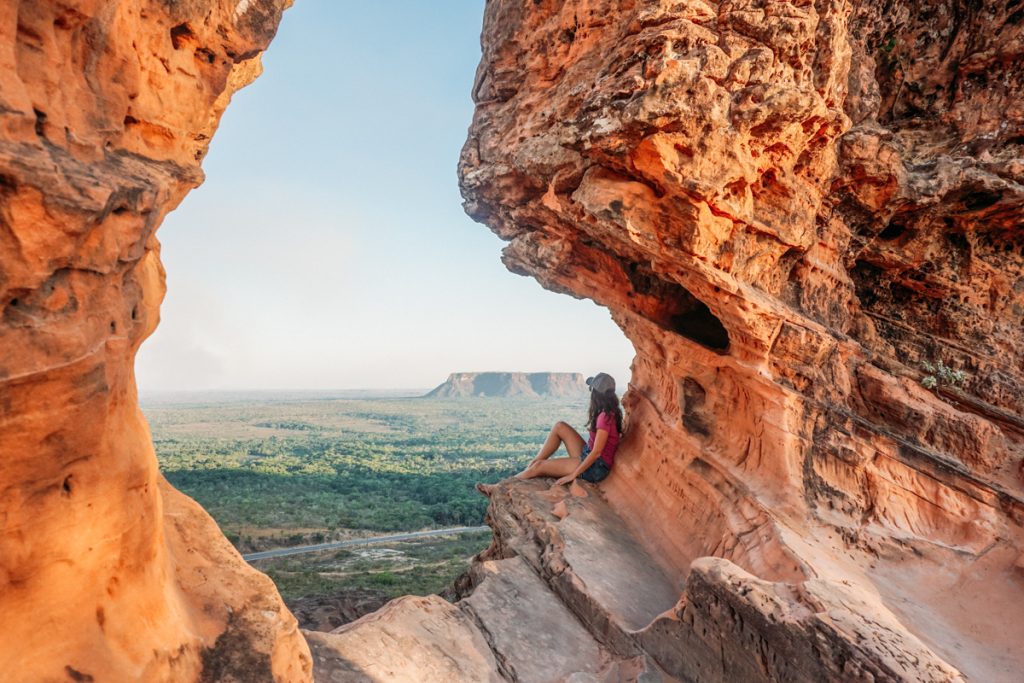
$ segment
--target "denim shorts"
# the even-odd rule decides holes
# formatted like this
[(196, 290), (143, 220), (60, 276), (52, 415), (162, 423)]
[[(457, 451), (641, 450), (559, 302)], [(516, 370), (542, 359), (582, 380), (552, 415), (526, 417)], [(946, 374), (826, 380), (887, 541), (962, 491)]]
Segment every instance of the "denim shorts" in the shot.
[[(580, 476), (585, 482), (596, 483), (601, 481), (610, 473), (610, 469), (604, 460), (600, 455)], [(586, 444), (580, 457), (581, 461), (585, 460), (590, 453), (590, 449)]]

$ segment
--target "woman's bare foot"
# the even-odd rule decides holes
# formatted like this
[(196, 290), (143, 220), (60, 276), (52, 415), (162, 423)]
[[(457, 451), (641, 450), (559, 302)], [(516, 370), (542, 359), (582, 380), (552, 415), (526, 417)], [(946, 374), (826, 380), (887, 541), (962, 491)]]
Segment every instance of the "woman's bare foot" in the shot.
[(522, 480), (530, 479), (534, 477), (536, 469), (540, 463), (540, 461), (534, 460), (521, 472), (513, 476), (517, 479)]

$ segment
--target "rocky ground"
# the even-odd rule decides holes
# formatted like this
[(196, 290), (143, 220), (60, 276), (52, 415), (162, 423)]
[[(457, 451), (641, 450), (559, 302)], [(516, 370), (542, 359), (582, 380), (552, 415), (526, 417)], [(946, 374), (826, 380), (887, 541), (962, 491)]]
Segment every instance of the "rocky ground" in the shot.
[(730, 561), (709, 557), (695, 561), (684, 583), (636, 539), (594, 486), (551, 487), (549, 481), (517, 482), (510, 480), (492, 489), (489, 521), (495, 532), (495, 541), (457, 585), (455, 605), (436, 597), (396, 599), (379, 611), (327, 633), (304, 632), (314, 655), (316, 681), (416, 680), (482, 681), (837, 681), (960, 681), (959, 673), (933, 653), (884, 608), (841, 581), (816, 580), (797, 585), (759, 580)]
[(312, 631), (331, 631), (377, 610), (389, 601), (388, 593), (380, 590), (366, 589), (352, 589), (336, 592), (330, 596), (321, 595), (286, 599), (287, 606), (295, 616), (301, 628)]

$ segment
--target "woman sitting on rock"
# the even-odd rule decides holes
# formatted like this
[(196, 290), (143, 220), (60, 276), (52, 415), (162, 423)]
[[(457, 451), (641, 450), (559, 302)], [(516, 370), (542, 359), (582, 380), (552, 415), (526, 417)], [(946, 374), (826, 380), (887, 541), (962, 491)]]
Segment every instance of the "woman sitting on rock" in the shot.
[[(610, 471), (613, 464), (622, 428), (622, 413), (615, 391), (615, 380), (607, 373), (599, 373), (587, 380), (591, 395), (588, 419), (589, 440), (585, 442), (581, 435), (566, 422), (556, 423), (534, 459), (524, 471), (515, 476), (520, 479), (529, 479), (540, 476), (559, 477), (557, 485), (569, 484), (578, 477), (588, 482), (595, 483), (604, 479)], [(558, 449), (563, 443), (571, 457), (549, 459)]]

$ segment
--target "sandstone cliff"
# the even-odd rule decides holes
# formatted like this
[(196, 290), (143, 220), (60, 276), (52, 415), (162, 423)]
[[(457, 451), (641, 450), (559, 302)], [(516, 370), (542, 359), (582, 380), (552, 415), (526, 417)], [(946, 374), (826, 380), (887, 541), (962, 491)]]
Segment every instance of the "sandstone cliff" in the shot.
[(508, 241), (504, 263), (550, 287), (606, 305), (637, 351), (627, 403), (628, 431), (615, 472), (601, 488), (611, 508), (673, 581), (687, 584), (674, 620), (645, 626), (661, 642), (673, 638), (677, 653), (655, 659), (672, 674), (700, 680), (792, 680), (949, 680), (962, 673), (978, 681), (1011, 681), (1020, 675), (1023, 629), (1011, 606), (1023, 603), (1024, 349), (1020, 323), (1024, 307), (1024, 27), (1019, 3), (703, 0), (523, 2), (495, 0), (488, 4), (474, 96), (478, 106), (459, 168), (467, 211)]
[(286, 0), (88, 1), (29, 0), (3, 3), (0, 13), (0, 484), (0, 676), (4, 681), (309, 681), (311, 662), (307, 646), (269, 579), (246, 566), (203, 509), (171, 488), (160, 475), (146, 424), (137, 406), (133, 366), (136, 350), (157, 324), (165, 284), (154, 233), (164, 217), (203, 178), (199, 167), (230, 94), (260, 73), (259, 55), (274, 34)]
[(586, 397), (588, 390), (584, 376), (578, 373), (539, 372), (535, 373), (507, 372), (464, 372), (453, 373), (442, 383), (425, 396), (430, 398), (481, 397), (555, 397), (559, 398), (572, 397)]
[[(331, 635), (309, 634), (322, 680), (634, 680), (745, 681), (1018, 680), (1021, 666), (1024, 524), (1022, 367), (1024, 150), (1024, 11), (1018, 2), (763, 0), (489, 0), (474, 96), (478, 107), (459, 169), (467, 210), (506, 239), (505, 264), (547, 286), (605, 304), (636, 348), (627, 430), (613, 474), (597, 489), (549, 492), (543, 483), (506, 483), (489, 492), (495, 543), (460, 583), (461, 602), (405, 597)], [(0, 349), (0, 672), (12, 680), (308, 680), (311, 656), (269, 581), (245, 566), (203, 511), (162, 482), (136, 400), (131, 361), (156, 322), (164, 285), (154, 229), (201, 176), (198, 166), (230, 93), (253, 77), (286, 0), (114, 3), (8, 2), (0, 12)]]
[[(474, 97), (478, 106), (459, 168), (467, 211), (508, 241), (504, 263), (548, 287), (605, 304), (636, 349), (626, 431), (613, 474), (598, 487), (574, 485), (571, 492), (511, 481), (488, 490), (495, 542), (458, 584), (458, 605), (393, 603), (374, 616), (309, 640), (324, 672), (343, 670), (355, 680), (402, 680), (416, 671), (444, 672), (448, 680), (596, 681), (1018, 681), (1023, 660), (1018, 606), (1024, 603), (1024, 405), (1021, 318), (1024, 309), (1024, 11), (1015, 3), (653, 0), (649, 2), (492, 0), (488, 3)], [(416, 637), (417, 652), (383, 653), (370, 642)]]

